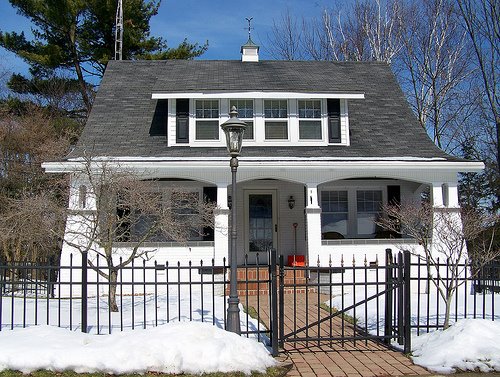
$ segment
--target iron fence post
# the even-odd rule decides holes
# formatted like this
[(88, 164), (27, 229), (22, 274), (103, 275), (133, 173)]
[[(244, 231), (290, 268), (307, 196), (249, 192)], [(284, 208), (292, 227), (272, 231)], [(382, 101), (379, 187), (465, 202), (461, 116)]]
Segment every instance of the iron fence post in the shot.
[(277, 294), (277, 266), (276, 249), (271, 249), (270, 252), (271, 253), (270, 258), (269, 272), (271, 277), (271, 334), (272, 356), (278, 356), (278, 316), (277, 309), (278, 311)]
[(82, 299), (81, 308), (81, 331), (85, 333), (87, 332), (87, 322), (88, 294), (87, 290), (88, 286), (87, 275), (88, 255), (87, 251), (82, 251), (82, 265), (81, 269), (82, 273), (82, 277), (81, 282), (82, 282), (81, 293), (81, 301)]
[(392, 318), (393, 296), (393, 262), (392, 249), (386, 249), (385, 272), (385, 284), (386, 288), (385, 301), (385, 313), (384, 320), (385, 318), (384, 335), (384, 342), (389, 345), (391, 343), (392, 333)]
[(284, 258), (282, 254), (279, 257), (279, 347), (283, 348), (284, 344), (284, 300)]
[(404, 283), (403, 287), (404, 297), (404, 311), (403, 315), (404, 319), (404, 353), (407, 354), (411, 352), (411, 289), (410, 285), (411, 261), (411, 255), (409, 251), (405, 249), (404, 254)]
[(398, 274), (398, 278), (397, 283), (398, 281), (397, 308), (397, 312), (398, 344), (403, 346), (404, 340), (404, 293), (403, 295), (404, 289), (404, 280), (403, 271), (404, 273), (403, 264), (403, 256), (401, 250), (398, 254), (397, 263)]

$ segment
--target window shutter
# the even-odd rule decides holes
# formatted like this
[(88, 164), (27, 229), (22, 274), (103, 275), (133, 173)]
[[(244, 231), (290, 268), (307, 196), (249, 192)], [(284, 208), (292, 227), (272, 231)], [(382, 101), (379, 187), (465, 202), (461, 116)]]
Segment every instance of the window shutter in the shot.
[(328, 123), (329, 143), (340, 143), (341, 141), (340, 113), (340, 99), (328, 99), (327, 102), (328, 119)]
[[(203, 200), (210, 202), (217, 202), (217, 187), (203, 187)], [(211, 227), (205, 227), (203, 230), (203, 240), (206, 241), (214, 241), (214, 229)]]
[(189, 99), (177, 99), (176, 102), (176, 143), (189, 143)]

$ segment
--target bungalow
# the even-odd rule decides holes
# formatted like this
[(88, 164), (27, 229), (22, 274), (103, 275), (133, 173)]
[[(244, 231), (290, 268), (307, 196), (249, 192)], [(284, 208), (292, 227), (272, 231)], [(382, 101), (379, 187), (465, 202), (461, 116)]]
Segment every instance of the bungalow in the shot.
[[(375, 224), (382, 204), (390, 202), (419, 201), (423, 192), (429, 192), (434, 207), (452, 211), (458, 209), (457, 172), (479, 172), (484, 164), (450, 156), (435, 146), (417, 122), (389, 66), (378, 62), (260, 61), (257, 47), (250, 39), (242, 48), (242, 61), (179, 60), (159, 61), (110, 61), (103, 78), (85, 128), (77, 145), (64, 160), (43, 164), (47, 172), (72, 174), (70, 209), (77, 211), (86, 203), (79, 198), (85, 191), (75, 172), (85, 151), (91, 151), (94, 156), (160, 180), (165, 189), (177, 187), (208, 197), (217, 202), (214, 231), (194, 236), (186, 245), (159, 239), (144, 246), (157, 249), (155, 258), (159, 261), (220, 261), (228, 256), (229, 233), (228, 226), (231, 205), (238, 205), (238, 264), (248, 253), (249, 263), (255, 263), (258, 252), (262, 260), (268, 247), (274, 248), (287, 259), (305, 259), (324, 265), (354, 254), (373, 262), (395, 241)], [(237, 198), (231, 198), (231, 175), (224, 134), (219, 125), (228, 120), (231, 106), (237, 107), (239, 118), (247, 123), (237, 177)], [(74, 250), (66, 244), (62, 252), (62, 264)], [(397, 243), (414, 243), (411, 239), (402, 238)], [(125, 242), (116, 245), (127, 250)]]

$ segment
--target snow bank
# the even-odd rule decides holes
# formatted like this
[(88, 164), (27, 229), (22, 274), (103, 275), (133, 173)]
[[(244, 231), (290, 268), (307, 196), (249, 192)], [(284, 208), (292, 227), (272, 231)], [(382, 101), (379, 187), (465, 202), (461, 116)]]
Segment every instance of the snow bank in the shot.
[(445, 331), (437, 331), (412, 338), (413, 362), (437, 373), (452, 373), (458, 370), (477, 370), (483, 372), (500, 371), (500, 323), (481, 319), (461, 319)]
[(73, 370), (79, 373), (88, 372), (101, 372), (114, 374), (133, 373), (143, 373), (149, 371), (178, 374), (183, 373), (199, 374), (203, 373), (240, 371), (248, 374), (254, 370), (263, 372), (266, 368), (277, 364), (262, 343), (227, 332), (210, 324), (195, 322), (178, 322), (144, 330), (115, 333), (111, 335), (91, 335), (50, 326), (37, 326), (0, 332), (0, 370), (8, 369), (19, 370), (26, 374), (39, 369), (56, 371)]

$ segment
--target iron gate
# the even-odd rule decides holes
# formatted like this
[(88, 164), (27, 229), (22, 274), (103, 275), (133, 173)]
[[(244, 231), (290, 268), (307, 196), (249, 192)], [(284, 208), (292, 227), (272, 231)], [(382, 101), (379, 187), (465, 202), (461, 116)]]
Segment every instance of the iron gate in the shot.
[[(270, 273), (271, 277), (270, 299), (271, 303), (271, 342), (274, 354), (287, 343), (299, 343), (306, 347), (337, 343), (343, 345), (349, 341), (353, 342), (374, 340), (389, 344), (394, 340), (403, 346), (405, 354), (410, 352), (410, 252), (399, 253), (393, 258), (392, 250), (387, 249), (385, 264), (380, 264), (376, 261), (369, 264), (366, 259), (358, 266), (355, 260), (348, 267), (342, 259), (340, 266), (333, 266), (331, 260), (328, 267), (313, 266), (297, 267), (285, 266), (283, 257), (276, 258), (276, 253), (271, 253)], [(278, 265), (278, 270), (271, 267)]]

